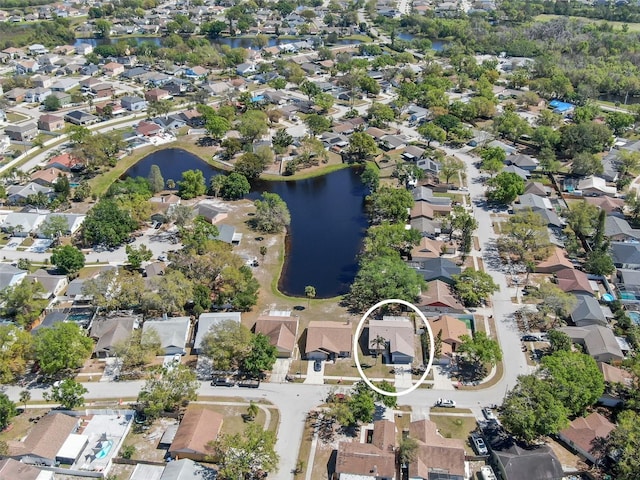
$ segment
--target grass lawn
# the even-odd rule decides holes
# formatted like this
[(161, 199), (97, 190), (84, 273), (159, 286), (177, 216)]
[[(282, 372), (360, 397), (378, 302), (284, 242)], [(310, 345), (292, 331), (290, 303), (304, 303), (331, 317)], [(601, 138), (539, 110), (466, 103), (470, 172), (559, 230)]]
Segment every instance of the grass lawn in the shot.
[(300, 469), (300, 473), (295, 474), (294, 478), (299, 479), (304, 479), (306, 474), (307, 466), (308, 461), (311, 448), (311, 444), (313, 436), (313, 428), (311, 425), (311, 421), (307, 420), (304, 428), (303, 435), (298, 454), (298, 460), (297, 464), (305, 467)]
[(20, 113), (14, 112), (7, 112), (6, 115), (7, 121), (11, 123), (16, 123), (24, 121), (30, 119), (27, 116)]
[(471, 432), (475, 430), (477, 425), (476, 419), (472, 417), (453, 416), (445, 415), (433, 415), (433, 408), (430, 418), (436, 424), (441, 435), (446, 438), (457, 438), (465, 441), (465, 449), (469, 454), (473, 454), (473, 451), (471, 447), (468, 443), (468, 438)]
[[(40, 417), (47, 413), (50, 409), (29, 409), (25, 412), (21, 413), (12, 419), (8, 429), (0, 432), (0, 441), (9, 441), (11, 440), (18, 441), (25, 436), (34, 425), (34, 423), (29, 421), (30, 418)], [(20, 412), (24, 406), (23, 404), (16, 404)]]
[[(573, 16), (568, 16), (569, 19), (574, 20), (579, 20), (588, 23), (605, 23), (612, 26), (616, 29), (622, 30), (622, 26), (626, 24), (628, 27), (628, 32), (631, 33), (640, 32), (640, 23), (634, 23), (613, 21), (609, 21), (601, 19), (593, 19), (585, 17)], [(540, 22), (548, 22), (554, 20), (558, 18), (566, 18), (567, 16), (551, 14), (542, 14), (535, 17), (534, 20)]]

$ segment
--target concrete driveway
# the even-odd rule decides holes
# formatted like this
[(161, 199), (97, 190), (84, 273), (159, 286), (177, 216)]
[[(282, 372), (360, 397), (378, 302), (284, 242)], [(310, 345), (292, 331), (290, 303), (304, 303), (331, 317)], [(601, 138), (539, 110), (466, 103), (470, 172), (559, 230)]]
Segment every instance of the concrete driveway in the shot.
[(324, 377), (325, 363), (321, 361), (321, 370), (318, 372), (314, 371), (314, 361), (309, 361), (307, 365), (307, 369), (306, 378), (303, 384), (320, 385), (324, 385)]
[(270, 381), (270, 383), (282, 383), (286, 382), (286, 377), (289, 371), (293, 359), (289, 358), (278, 358), (273, 366)]

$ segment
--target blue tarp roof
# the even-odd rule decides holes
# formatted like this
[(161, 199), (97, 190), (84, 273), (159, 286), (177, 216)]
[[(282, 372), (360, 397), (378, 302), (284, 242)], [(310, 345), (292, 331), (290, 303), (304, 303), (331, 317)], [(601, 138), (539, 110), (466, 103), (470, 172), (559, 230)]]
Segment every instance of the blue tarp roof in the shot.
[(576, 106), (572, 104), (567, 102), (563, 102), (559, 100), (551, 100), (553, 101), (549, 102), (549, 106), (556, 110), (560, 112), (563, 112), (571, 109), (575, 107)]

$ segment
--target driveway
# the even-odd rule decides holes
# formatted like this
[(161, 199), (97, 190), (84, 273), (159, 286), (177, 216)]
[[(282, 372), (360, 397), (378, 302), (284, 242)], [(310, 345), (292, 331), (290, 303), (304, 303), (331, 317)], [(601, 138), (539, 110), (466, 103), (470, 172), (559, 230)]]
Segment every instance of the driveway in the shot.
[(289, 371), (290, 366), (293, 360), (290, 358), (278, 358), (273, 366), (270, 381), (272, 383), (283, 383), (286, 381), (286, 377)]
[(24, 242), (25, 238), (23, 237), (10, 237), (7, 243), (3, 248), (3, 250), (14, 251), (16, 251), (19, 246)]
[(306, 378), (303, 383), (305, 384), (318, 385), (324, 385), (324, 379), (325, 361), (321, 362), (321, 368), (319, 372), (314, 372), (314, 362), (309, 360), (308, 365), (307, 373), (306, 374)]
[(52, 242), (51, 240), (47, 239), (34, 239), (33, 245), (29, 247), (25, 250), (28, 252), (41, 253), (45, 253), (46, 251), (50, 246)]

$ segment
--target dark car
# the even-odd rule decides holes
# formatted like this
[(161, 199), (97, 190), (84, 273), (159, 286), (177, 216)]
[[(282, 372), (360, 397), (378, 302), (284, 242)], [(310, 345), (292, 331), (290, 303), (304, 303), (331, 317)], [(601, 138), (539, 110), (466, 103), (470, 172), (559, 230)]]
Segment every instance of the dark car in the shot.
[(536, 342), (540, 340), (538, 336), (532, 335), (525, 335), (521, 337), (522, 342), (523, 341), (530, 342)]
[(214, 377), (212, 380), (211, 385), (214, 386), (221, 386), (232, 387), (235, 383), (230, 379), (226, 377)]
[(315, 360), (314, 364), (314, 368), (313, 366), (315, 372), (320, 372), (322, 369), (322, 364), (321, 360)]

